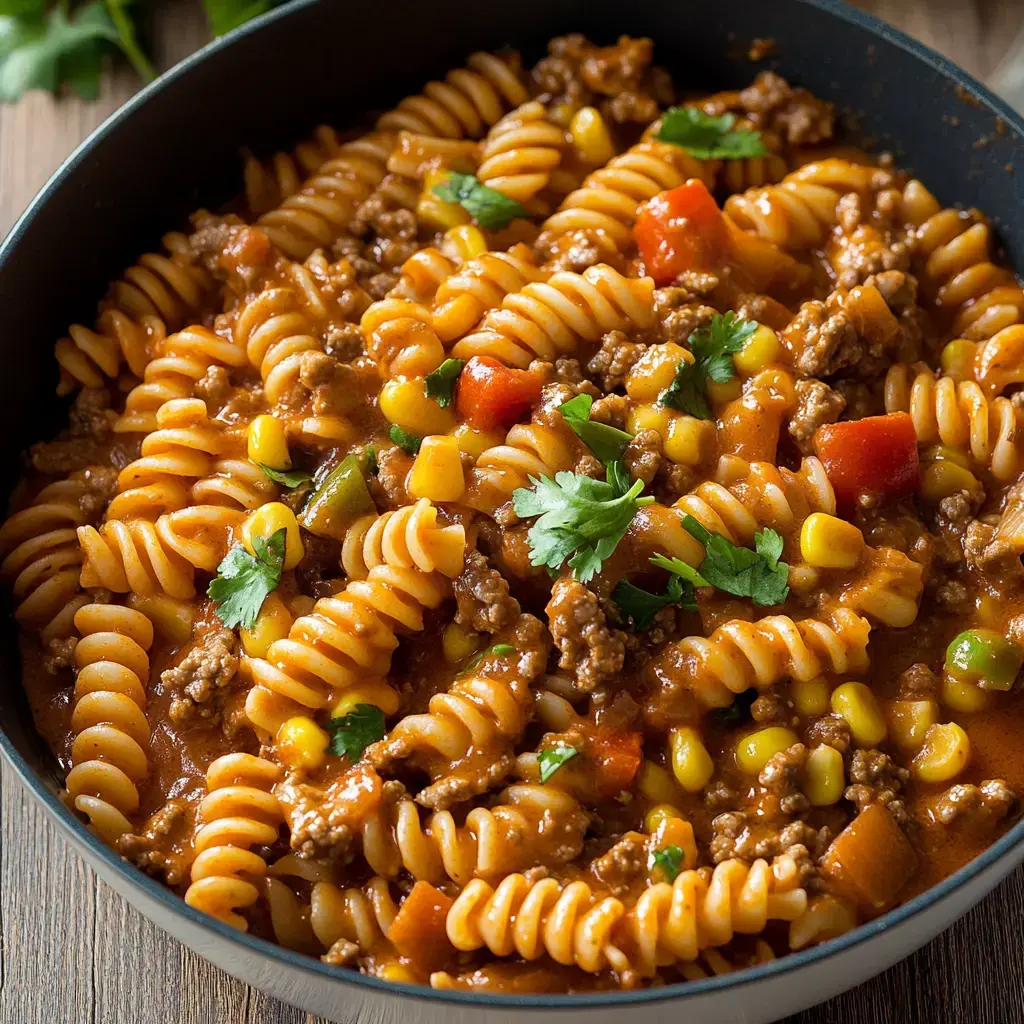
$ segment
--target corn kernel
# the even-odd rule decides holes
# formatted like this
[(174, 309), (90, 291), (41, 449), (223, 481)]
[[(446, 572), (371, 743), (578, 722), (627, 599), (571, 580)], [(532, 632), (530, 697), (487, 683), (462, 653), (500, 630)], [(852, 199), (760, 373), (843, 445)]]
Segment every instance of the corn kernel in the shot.
[(928, 729), (939, 721), (939, 708), (937, 702), (930, 700), (900, 700), (892, 703), (889, 707), (889, 723), (895, 742), (901, 747), (908, 750), (917, 750), (922, 744)]
[(689, 727), (677, 727), (670, 731), (671, 758), (674, 775), (681, 786), (688, 792), (697, 792), (705, 786), (714, 772), (714, 764), (696, 729)]
[(977, 349), (977, 343), (964, 339), (954, 339), (945, 345), (940, 356), (941, 367), (944, 374), (951, 377), (957, 381), (974, 380), (974, 366)]
[(452, 502), (461, 499), (465, 489), (464, 473), (457, 440), (454, 436), (440, 435), (424, 437), (420, 450), (416, 456), (407, 485), (408, 492), (413, 499), (427, 498), (435, 502)]
[(819, 568), (846, 569), (855, 567), (862, 556), (865, 546), (863, 534), (857, 526), (823, 512), (816, 512), (807, 517), (801, 528), (800, 539), (801, 556), (808, 564)]
[(316, 603), (315, 599), (308, 595), (298, 594), (288, 599), (287, 604), (289, 610), (294, 617), (298, 617), (310, 614), (314, 608)]
[(952, 446), (939, 444), (928, 447), (920, 452), (920, 460), (924, 464), (934, 461), (943, 461), (952, 462), (966, 469), (971, 468), (971, 461), (966, 451)]
[(288, 449), (285, 424), (275, 416), (264, 414), (256, 417), (249, 424), (247, 449), (249, 458), (252, 462), (265, 465), (276, 470), (287, 470), (293, 466)]
[(286, 539), (284, 569), (293, 569), (304, 557), (304, 549), (297, 520), (291, 509), (279, 502), (269, 502), (252, 511), (241, 526), (241, 538), (245, 548), (252, 554), (256, 554), (252, 542), (254, 538), (268, 539), (281, 529), (286, 529)]
[(600, 112), (594, 107), (586, 106), (577, 111), (570, 121), (569, 130), (574, 147), (584, 162), (593, 167), (604, 166), (616, 153), (606, 124)]
[(793, 679), (790, 686), (790, 694), (794, 707), (798, 714), (804, 717), (808, 717), (824, 715), (829, 709), (830, 688), (827, 682), (820, 677), (808, 680)]
[(442, 251), (447, 255), (451, 255), (459, 261), (464, 262), (479, 256), (488, 250), (486, 238), (478, 227), (472, 224), (463, 224), (448, 230), (445, 234), (442, 244)]
[(674, 463), (690, 466), (697, 466), (709, 460), (713, 453), (716, 442), (716, 427), (714, 421), (698, 419), (685, 414), (676, 416), (669, 424), (668, 433), (663, 442), (664, 454)]
[(653, 834), (666, 819), (674, 818), (683, 819), (683, 813), (677, 808), (670, 804), (659, 804), (648, 811), (645, 816), (644, 823), (645, 830), (649, 833)]
[(991, 694), (978, 686), (975, 682), (959, 679), (946, 673), (943, 679), (941, 699), (943, 704), (956, 711), (967, 713), (979, 711), (987, 707), (991, 699)]
[(398, 710), (399, 700), (397, 692), (383, 680), (373, 680), (360, 683), (344, 692), (336, 702), (331, 712), (331, 718), (340, 718), (350, 713), (358, 704), (366, 704), (376, 706), (387, 715), (393, 714)]
[(693, 363), (693, 356), (679, 345), (671, 342), (650, 346), (628, 373), (625, 386), (630, 398), (639, 403), (654, 403), (660, 394), (673, 383), (678, 365), (682, 362)]
[(240, 635), (244, 651), (250, 658), (265, 658), (269, 647), (273, 642), (286, 638), (293, 621), (292, 615), (282, 599), (275, 593), (271, 593), (265, 598), (252, 628), (240, 627)]
[(381, 979), (393, 983), (420, 984), (422, 979), (408, 966), (398, 961), (389, 962), (378, 968), (375, 976)]
[(742, 350), (733, 356), (733, 362), (738, 372), (745, 377), (752, 376), (766, 366), (778, 360), (781, 350), (781, 345), (775, 332), (768, 326), (761, 324), (747, 340)]
[(277, 754), (290, 768), (312, 770), (324, 765), (326, 759), (326, 752), (329, 740), (328, 734), (310, 718), (305, 716), (295, 716), (285, 721), (278, 730), (275, 746)]
[(733, 377), (729, 380), (721, 383), (710, 380), (707, 381), (707, 393), (713, 408), (719, 409), (726, 404), (737, 399), (742, 396), (742, 380), (738, 377)]
[(480, 648), (480, 634), (467, 629), (456, 623), (451, 623), (445, 627), (442, 637), (442, 648), (445, 659), (450, 665), (457, 665), (462, 663)]
[(747, 735), (737, 743), (736, 758), (738, 766), (744, 773), (754, 776), (758, 775), (772, 757), (800, 741), (792, 730), (782, 727), (772, 726)]
[(834, 690), (831, 696), (831, 709), (847, 722), (856, 745), (863, 748), (877, 747), (885, 738), (887, 730), (885, 721), (872, 691), (865, 684), (858, 682), (849, 682), (841, 685)]
[(192, 602), (181, 600), (165, 595), (148, 595), (131, 594), (128, 599), (129, 606), (143, 613), (149, 618), (158, 633), (177, 645), (185, 644), (191, 637), (194, 618), (194, 606)]
[(446, 202), (434, 193), (434, 187), (446, 183), (450, 177), (450, 172), (446, 170), (434, 169), (427, 172), (424, 178), (423, 188), (416, 208), (417, 220), (433, 229), (443, 231), (470, 223), (472, 219), (468, 212), (459, 204)]
[(575, 112), (575, 104), (565, 101), (561, 101), (552, 104), (548, 107), (547, 114), (547, 119), (554, 124), (567, 129)]
[(635, 434), (642, 430), (655, 430), (664, 438), (668, 436), (669, 427), (675, 415), (672, 411), (665, 407), (654, 404), (632, 406), (627, 416), (627, 428), (631, 433)]
[(660, 804), (670, 804), (680, 796), (679, 788), (672, 774), (663, 767), (645, 759), (642, 764), (639, 775), (638, 784), (638, 789), (640, 793), (646, 800)]
[(485, 451), (504, 443), (506, 434), (502, 430), (486, 429), (476, 427), (469, 423), (459, 423), (450, 434), (455, 438), (460, 451), (469, 455), (476, 461)]
[(928, 501), (936, 502), (965, 490), (972, 493), (979, 491), (981, 485), (975, 475), (969, 470), (952, 461), (938, 460), (924, 466), (921, 476), (921, 495)]
[(829, 806), (838, 802), (845, 788), (844, 764), (842, 754), (832, 746), (822, 744), (812, 749), (807, 758), (805, 769), (805, 779), (804, 792), (812, 806), (819, 807)]
[(390, 380), (382, 387), (379, 397), (380, 412), (392, 423), (411, 433), (421, 436), (450, 433), (456, 426), (455, 412), (452, 407), (443, 408), (425, 394), (423, 380), (419, 378)]
[(956, 777), (966, 766), (970, 759), (971, 753), (970, 741), (964, 729), (955, 722), (930, 726), (925, 738), (924, 743), (911, 763), (911, 770), (915, 777), (926, 783), (944, 783)]

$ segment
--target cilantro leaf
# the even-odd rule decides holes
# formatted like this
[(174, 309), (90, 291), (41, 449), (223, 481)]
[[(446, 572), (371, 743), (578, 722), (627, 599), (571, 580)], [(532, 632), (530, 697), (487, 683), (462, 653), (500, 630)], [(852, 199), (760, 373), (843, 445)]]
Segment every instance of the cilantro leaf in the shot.
[(648, 870), (657, 868), (663, 873), (668, 882), (673, 882), (679, 874), (682, 869), (685, 857), (681, 847), (671, 845), (652, 852), (649, 857)]
[(313, 478), (311, 474), (305, 471), (300, 470), (280, 471), (273, 469), (265, 464), (259, 463), (260, 467), (270, 480), (292, 489), (297, 487), (304, 483), (310, 482)]
[(254, 625), (264, 599), (279, 585), (284, 562), (286, 530), (282, 527), (267, 539), (260, 537), (253, 537), (254, 556), (238, 544), (229, 551), (218, 567), (218, 575), (210, 582), (207, 593), (214, 602), (216, 614), (228, 628), (243, 627), (250, 628)]
[(464, 360), (452, 358), (447, 358), (433, 371), (425, 377), (424, 392), (426, 397), (434, 399), (440, 407), (445, 408), (451, 405), (454, 395), (454, 386), (465, 364)]
[(353, 765), (359, 761), (365, 748), (383, 737), (385, 730), (385, 717), (383, 711), (374, 705), (361, 703), (356, 705), (352, 711), (343, 716), (329, 720), (325, 728), (330, 736), (328, 749), (331, 754), (338, 757), (346, 756)]
[(211, 32), (215, 36), (221, 36), (270, 9), (279, 0), (203, 0)]
[(696, 106), (670, 107), (664, 114), (657, 136), (659, 140), (679, 146), (698, 159), (739, 159), (765, 156), (768, 152), (759, 132), (745, 129), (733, 130), (737, 118), (730, 112), (718, 117), (707, 114)]
[(603, 560), (610, 556), (632, 521), (639, 507), (653, 502), (653, 497), (639, 497), (644, 485), (639, 479), (623, 493), (619, 493), (613, 484), (562, 470), (553, 479), (530, 477), (533, 489), (519, 488), (513, 492), (513, 508), (520, 518), (539, 517), (527, 534), (532, 564), (558, 570), (568, 559), (577, 580), (587, 582), (600, 570)]
[(550, 748), (545, 748), (538, 752), (538, 761), (541, 783), (546, 783), (560, 767), (570, 760), (578, 756), (579, 752), (576, 748), (566, 745), (557, 745)]
[(559, 410), (568, 425), (598, 459), (605, 463), (621, 460), (633, 435), (607, 424), (590, 420), (590, 412), (593, 402), (592, 396), (583, 393), (560, 405)]
[(668, 582), (665, 594), (653, 594), (625, 580), (620, 580), (612, 592), (611, 598), (624, 618), (632, 621), (635, 630), (643, 630), (647, 628), (662, 609), (670, 605), (678, 605), (689, 610), (697, 610), (693, 592), (693, 584), (678, 575), (673, 574)]
[(516, 218), (526, 218), (530, 215), (519, 202), (482, 184), (474, 175), (451, 170), (449, 180), (433, 187), (433, 192), (445, 202), (458, 203), (486, 230), (499, 230)]
[(670, 557), (660, 554), (649, 558), (651, 564), (664, 569), (690, 583), (694, 587), (707, 587), (712, 585), (694, 568), (677, 557)]
[(375, 445), (367, 445), (364, 449), (362, 455), (362, 459), (364, 474), (370, 476), (376, 476), (379, 472), (379, 462)]
[(461, 676), (471, 673), (481, 664), (486, 657), (495, 656), (506, 656), (515, 653), (516, 649), (513, 645), (502, 643), (498, 643), (482, 651), (476, 653), (459, 672), (458, 675)]
[(605, 464), (607, 482), (612, 486), (614, 497), (620, 497), (627, 493), (633, 485), (633, 481), (626, 469), (625, 464), (618, 459)]
[(757, 322), (743, 319), (731, 311), (723, 315), (715, 313), (709, 325), (693, 332), (688, 339), (694, 358), (693, 363), (679, 362), (673, 382), (659, 397), (659, 403), (702, 419), (713, 419), (707, 396), (707, 381), (726, 383), (735, 376), (735, 368), (731, 356), (742, 350), (747, 340), (758, 328)]
[(422, 444), (423, 438), (417, 435), (408, 432), (404, 430), (396, 424), (390, 427), (389, 435), (390, 439), (400, 448), (407, 453), (414, 456), (418, 453)]

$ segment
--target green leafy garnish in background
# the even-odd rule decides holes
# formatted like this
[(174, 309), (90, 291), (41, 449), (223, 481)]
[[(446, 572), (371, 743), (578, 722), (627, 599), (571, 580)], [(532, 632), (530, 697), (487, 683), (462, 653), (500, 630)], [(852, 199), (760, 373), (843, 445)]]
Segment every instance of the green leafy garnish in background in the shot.
[(426, 397), (434, 399), (440, 407), (445, 408), (451, 405), (454, 397), (454, 387), (465, 364), (464, 360), (452, 358), (447, 358), (433, 371), (425, 377), (424, 392)]
[(766, 156), (767, 152), (759, 132), (745, 129), (733, 130), (737, 118), (730, 112), (716, 118), (695, 107), (670, 107), (664, 114), (657, 136), (659, 140), (679, 146), (698, 159), (740, 159)]
[(419, 436), (406, 431), (395, 423), (389, 430), (389, 437), (396, 445), (408, 454), (413, 456), (417, 455), (423, 442), (423, 438)]
[(311, 473), (301, 470), (296, 470), (282, 471), (276, 470), (264, 464), (260, 463), (260, 467), (269, 479), (290, 489), (293, 489), (313, 479)]

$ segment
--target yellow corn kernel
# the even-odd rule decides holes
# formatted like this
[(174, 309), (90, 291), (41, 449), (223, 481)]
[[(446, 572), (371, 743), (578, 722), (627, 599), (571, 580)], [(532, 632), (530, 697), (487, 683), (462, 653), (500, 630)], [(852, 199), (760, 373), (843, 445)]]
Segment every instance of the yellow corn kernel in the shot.
[(845, 786), (844, 764), (842, 754), (832, 746), (823, 744), (812, 749), (806, 760), (804, 793), (812, 806), (819, 807), (829, 806), (838, 802), (844, 792)]
[(241, 538), (245, 548), (252, 554), (256, 554), (251, 539), (256, 538), (268, 539), (281, 529), (286, 529), (286, 539), (284, 569), (292, 569), (302, 560), (304, 553), (299, 527), (294, 512), (281, 502), (269, 502), (252, 511), (241, 526)]
[(408, 492), (413, 499), (427, 498), (435, 502), (454, 502), (461, 498), (465, 489), (464, 471), (456, 438), (448, 435), (432, 435), (424, 438), (420, 450), (416, 456), (407, 484)]
[(928, 729), (939, 722), (939, 708), (937, 702), (930, 700), (900, 700), (892, 703), (888, 709), (889, 724), (895, 743), (906, 750), (917, 750), (922, 744)]
[(575, 104), (566, 101), (562, 101), (551, 104), (548, 108), (547, 113), (547, 119), (554, 124), (564, 128), (568, 127), (575, 111)]
[(627, 377), (625, 387), (630, 398), (639, 403), (652, 403), (673, 383), (678, 365), (682, 362), (691, 363), (694, 357), (679, 345), (671, 342), (661, 344), (651, 345), (632, 368)]
[(329, 735), (307, 716), (295, 716), (285, 721), (278, 730), (275, 746), (278, 755), (290, 768), (312, 770), (324, 765), (326, 759), (326, 752), (329, 740)]
[(382, 680), (369, 680), (358, 684), (344, 692), (339, 698), (332, 709), (330, 718), (339, 718), (351, 713), (359, 703), (376, 706), (387, 715), (393, 714), (398, 710), (399, 702), (397, 691)]
[(642, 430), (655, 430), (664, 438), (668, 435), (669, 427), (675, 415), (672, 411), (665, 407), (654, 404), (646, 404), (632, 407), (627, 415), (627, 429), (634, 434)]
[(673, 418), (669, 424), (667, 436), (663, 436), (663, 449), (665, 456), (675, 463), (690, 466), (697, 466), (707, 461), (712, 455), (716, 442), (716, 426), (713, 420), (703, 420), (684, 414)]
[(830, 688), (827, 682), (820, 676), (809, 680), (793, 680), (790, 685), (790, 694), (794, 707), (798, 714), (804, 717), (808, 717), (824, 715), (829, 709)]
[(289, 610), (294, 617), (297, 617), (310, 614), (314, 608), (316, 603), (315, 599), (310, 596), (301, 594), (298, 594), (288, 599), (287, 605)]
[(256, 417), (250, 422), (248, 430), (248, 457), (253, 462), (265, 465), (276, 470), (286, 470), (292, 467), (287, 441), (285, 424), (275, 416), (264, 414)]
[(445, 627), (442, 637), (442, 648), (445, 659), (450, 665), (457, 665), (462, 663), (480, 648), (480, 634), (470, 630), (456, 623), (451, 623)]
[(177, 645), (185, 644), (191, 637), (194, 618), (194, 605), (189, 601), (180, 600), (166, 595), (149, 595), (131, 594), (128, 599), (129, 606), (141, 612), (149, 618), (158, 633)]
[(376, 972), (376, 977), (394, 983), (419, 984), (423, 981), (409, 966), (397, 961), (393, 961), (380, 966)]
[(781, 351), (781, 345), (775, 332), (770, 327), (761, 324), (747, 340), (742, 350), (733, 356), (733, 361), (737, 371), (744, 377), (752, 376), (768, 365), (777, 361)]
[(737, 743), (736, 758), (739, 768), (746, 774), (757, 776), (773, 756), (799, 742), (799, 739), (793, 731), (785, 727), (772, 726), (747, 735)]
[(991, 700), (991, 693), (979, 687), (976, 683), (959, 679), (946, 673), (943, 680), (941, 699), (943, 704), (956, 711), (967, 713), (979, 711), (987, 707)]
[(645, 830), (649, 833), (653, 834), (666, 819), (676, 818), (683, 819), (684, 815), (679, 809), (670, 804), (660, 804), (650, 809), (645, 816), (644, 823)]
[(921, 463), (925, 464), (935, 461), (943, 461), (952, 462), (966, 469), (971, 468), (971, 460), (966, 451), (952, 446), (939, 444), (928, 447), (920, 452)]
[(841, 685), (833, 691), (830, 702), (832, 710), (847, 722), (856, 745), (863, 748), (872, 748), (877, 746), (884, 740), (887, 730), (885, 721), (873, 693), (865, 684), (858, 682), (849, 682)]
[(688, 792), (697, 792), (705, 786), (714, 772), (714, 764), (697, 730), (691, 727), (675, 727), (670, 733), (671, 760), (674, 775), (681, 786)]
[(390, 380), (383, 385), (379, 397), (380, 412), (392, 423), (411, 433), (421, 436), (450, 433), (456, 425), (455, 411), (450, 407), (443, 408), (425, 394), (423, 380), (419, 378)]
[(670, 804), (680, 796), (679, 788), (672, 774), (663, 767), (645, 759), (641, 766), (638, 781), (638, 789), (640, 793), (646, 800), (663, 805)]
[(975, 494), (980, 488), (980, 483), (971, 471), (953, 461), (937, 460), (924, 466), (921, 477), (921, 494), (926, 500), (935, 502), (965, 490)]
[(974, 380), (974, 366), (977, 349), (977, 343), (964, 339), (954, 339), (945, 345), (940, 356), (941, 367), (944, 374), (949, 376), (957, 381)]
[(417, 218), (422, 223), (436, 230), (444, 231), (470, 223), (472, 219), (468, 212), (459, 204), (446, 202), (433, 192), (434, 187), (446, 183), (450, 177), (450, 172), (446, 170), (432, 169), (425, 175), (422, 191), (416, 207)]
[(800, 548), (803, 559), (810, 565), (821, 568), (846, 569), (855, 567), (862, 556), (865, 546), (863, 534), (857, 526), (823, 512), (814, 512), (803, 522), (800, 535)]
[(504, 443), (505, 433), (499, 430), (477, 428), (469, 423), (459, 423), (454, 429), (451, 434), (456, 440), (459, 450), (477, 459), (486, 451)]
[(593, 167), (604, 166), (615, 154), (615, 149), (607, 126), (600, 112), (594, 107), (586, 106), (577, 111), (570, 122), (569, 131), (574, 147), (584, 162)]
[(931, 783), (944, 783), (954, 778), (963, 771), (970, 759), (971, 749), (969, 738), (963, 728), (955, 722), (930, 726), (921, 749), (911, 762), (911, 770), (915, 777), (924, 782)]
[(709, 380), (707, 382), (707, 393), (713, 408), (718, 409), (730, 402), (742, 396), (742, 380), (738, 377), (734, 377), (729, 380), (721, 383)]
[(250, 658), (265, 658), (270, 645), (276, 641), (285, 639), (293, 622), (292, 614), (281, 598), (275, 593), (271, 593), (265, 598), (252, 628), (240, 627), (240, 633), (243, 649)]
[(442, 250), (447, 255), (451, 255), (462, 263), (483, 254), (488, 248), (486, 238), (478, 227), (472, 224), (463, 224), (448, 230), (445, 234), (442, 244)]

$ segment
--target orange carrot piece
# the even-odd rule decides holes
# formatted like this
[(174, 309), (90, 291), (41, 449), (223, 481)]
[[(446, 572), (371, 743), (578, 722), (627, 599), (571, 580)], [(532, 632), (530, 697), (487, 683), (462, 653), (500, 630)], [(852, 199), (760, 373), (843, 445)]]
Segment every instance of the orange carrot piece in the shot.
[(455, 951), (447, 936), (446, 927), (446, 917), (454, 901), (427, 881), (419, 880), (403, 901), (387, 936), (401, 956), (407, 957), (425, 970), (435, 970), (448, 961)]

